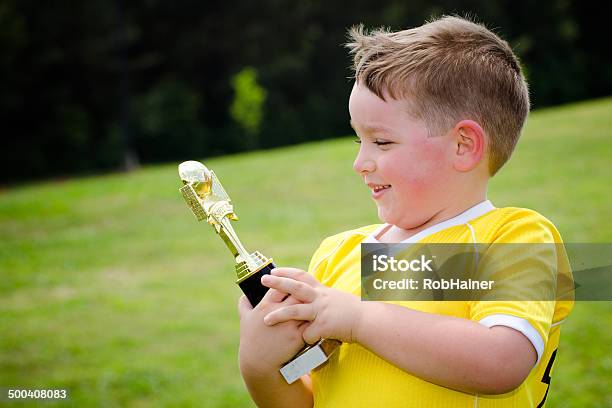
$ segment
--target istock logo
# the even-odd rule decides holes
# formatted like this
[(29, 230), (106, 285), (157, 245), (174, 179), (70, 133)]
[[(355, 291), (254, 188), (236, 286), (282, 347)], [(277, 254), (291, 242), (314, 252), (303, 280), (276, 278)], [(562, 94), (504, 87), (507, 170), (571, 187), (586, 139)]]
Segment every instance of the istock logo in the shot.
[(420, 255), (420, 258), (411, 260), (402, 259), (396, 260), (393, 256), (383, 255), (373, 255), (373, 272), (384, 272), (388, 271), (395, 272), (404, 272), (408, 271), (417, 272), (433, 272), (431, 265), (434, 259), (427, 259), (424, 255)]

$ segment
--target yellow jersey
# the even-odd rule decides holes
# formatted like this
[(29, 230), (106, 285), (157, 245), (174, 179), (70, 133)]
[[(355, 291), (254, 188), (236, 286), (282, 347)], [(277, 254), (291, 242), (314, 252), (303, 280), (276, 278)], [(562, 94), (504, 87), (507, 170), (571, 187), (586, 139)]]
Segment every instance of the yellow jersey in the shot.
[[(501, 325), (518, 330), (529, 339), (538, 355), (537, 363), (522, 384), (511, 392), (500, 395), (487, 395), (469, 394), (427, 382), (402, 370), (355, 343), (341, 345), (327, 363), (312, 371), (311, 375), (315, 407), (467, 407), (471, 408), (544, 407), (547, 396), (554, 362), (559, 344), (560, 326), (573, 307), (573, 301), (397, 301), (389, 302), (420, 311), (469, 319), (490, 327)], [(495, 208), (488, 200), (457, 216), (418, 233), (404, 242), (421, 243), (562, 243), (561, 238), (554, 224), (533, 210), (517, 208)], [(358, 295), (361, 289), (360, 243), (376, 242), (376, 234), (388, 226), (372, 225), (334, 235), (324, 240), (313, 256), (308, 270), (324, 285)], [(566, 254), (559, 253), (558, 263), (567, 263)]]

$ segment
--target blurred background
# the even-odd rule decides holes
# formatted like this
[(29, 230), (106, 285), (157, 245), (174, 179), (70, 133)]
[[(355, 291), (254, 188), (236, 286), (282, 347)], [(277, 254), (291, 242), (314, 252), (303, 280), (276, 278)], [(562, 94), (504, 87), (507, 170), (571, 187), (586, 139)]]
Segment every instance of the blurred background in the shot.
[(418, 26), (431, 17), (454, 13), (475, 17), (507, 39), (521, 59), (530, 84), (534, 109), (611, 94), (612, 90), (612, 58), (609, 50), (607, 13), (598, 11), (593, 2), (565, 0), (504, 0), (491, 2), (479, 0), (347, 1), (213, 1), (105, 0), (43, 2), (28, 0), (0, 0), (0, 109), (5, 145), (0, 152), (0, 183), (136, 167), (140, 163), (164, 162), (189, 156), (206, 157), (330, 138), (349, 133), (346, 98), (351, 88), (349, 59), (343, 45), (347, 28), (360, 22), (369, 27), (385, 26), (395, 30)]
[[(492, 181), (489, 197), (497, 207), (516, 206), (536, 209), (554, 222), (566, 242), (612, 242), (612, 191), (609, 187), (612, 161), (612, 65), (610, 55), (608, 14), (600, 4), (567, 0), (519, 1), (250, 1), (62, 1), (0, 0), (0, 110), (3, 138), (0, 159), (0, 387), (67, 389), (71, 398), (56, 405), (80, 407), (168, 406), (221, 407), (252, 406), (236, 365), (239, 333), (236, 303), (240, 294), (230, 253), (208, 225), (197, 222), (180, 196), (177, 164), (195, 158), (214, 170), (233, 200), (240, 219), (234, 226), (248, 250), (259, 250), (280, 265), (305, 268), (322, 238), (351, 228), (379, 222), (368, 190), (350, 168), (357, 150), (348, 121), (347, 103), (351, 85), (350, 59), (343, 45), (347, 28), (357, 23), (401, 29), (417, 26), (430, 17), (456, 13), (475, 17), (507, 39), (521, 58), (529, 81), (534, 108), (513, 158)], [(579, 302), (564, 325), (547, 401), (549, 407), (612, 407), (612, 331), (612, 302)], [(19, 401), (15, 406), (38, 406)]]

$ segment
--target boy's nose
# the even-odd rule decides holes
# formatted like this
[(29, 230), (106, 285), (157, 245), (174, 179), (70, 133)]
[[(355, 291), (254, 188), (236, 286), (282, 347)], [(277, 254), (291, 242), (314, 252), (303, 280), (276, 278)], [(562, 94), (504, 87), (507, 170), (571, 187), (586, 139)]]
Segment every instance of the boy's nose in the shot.
[(376, 167), (374, 161), (370, 159), (363, 157), (360, 153), (356, 158), (353, 164), (353, 169), (357, 174), (370, 173), (374, 171)]

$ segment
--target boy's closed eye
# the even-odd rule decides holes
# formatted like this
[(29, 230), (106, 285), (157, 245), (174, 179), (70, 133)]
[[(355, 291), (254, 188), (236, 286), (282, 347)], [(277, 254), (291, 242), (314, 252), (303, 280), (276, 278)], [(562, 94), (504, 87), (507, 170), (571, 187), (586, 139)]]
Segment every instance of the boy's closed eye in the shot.
[[(375, 144), (378, 146), (385, 146), (389, 145), (394, 143), (393, 142), (379, 139), (376, 139), (371, 142)], [(355, 139), (354, 142), (358, 144), (360, 144), (362, 143), (361, 139)]]

